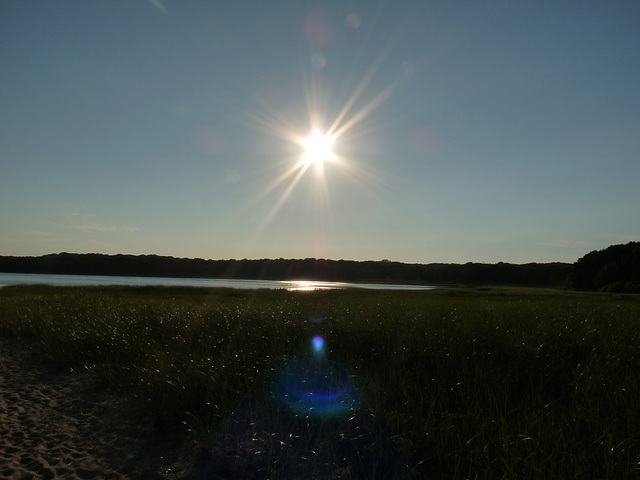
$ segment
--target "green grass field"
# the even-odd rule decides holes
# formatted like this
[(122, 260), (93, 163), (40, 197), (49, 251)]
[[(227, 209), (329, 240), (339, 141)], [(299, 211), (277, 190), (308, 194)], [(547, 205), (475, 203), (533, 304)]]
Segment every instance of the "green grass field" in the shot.
[[(580, 293), (548, 290), (483, 288), (404, 292), (353, 290), (302, 292), (146, 287), (35, 287), (0, 288), (0, 335), (38, 340), (49, 359), (64, 368), (86, 369), (103, 385), (132, 392), (154, 413), (160, 427), (174, 430), (185, 424), (206, 453), (226, 457), (215, 474), (249, 478), (288, 478), (293, 467), (299, 473), (326, 470), (335, 478), (637, 478), (640, 471), (640, 296)], [(295, 372), (341, 382), (334, 390), (304, 377), (301, 386), (342, 393), (330, 407), (314, 398), (293, 408), (282, 382), (296, 383)], [(228, 442), (230, 435), (242, 436), (235, 421), (242, 410), (255, 431), (236, 443), (246, 454), (223, 454), (215, 440)], [(324, 355), (312, 352), (313, 337), (324, 339)], [(308, 459), (308, 450), (325, 460)], [(252, 452), (251, 440), (261, 447)]]

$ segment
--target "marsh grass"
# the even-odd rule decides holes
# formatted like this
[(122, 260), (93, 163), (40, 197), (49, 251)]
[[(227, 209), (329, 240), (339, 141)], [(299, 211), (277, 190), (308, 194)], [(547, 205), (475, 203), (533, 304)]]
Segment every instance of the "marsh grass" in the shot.
[[(400, 292), (352, 290), (305, 292), (263, 291), (154, 287), (99, 287), (68, 288), (39, 286), (0, 288), (0, 335), (39, 340), (44, 354), (61, 367), (88, 370), (102, 385), (131, 392), (153, 412), (160, 428), (173, 429), (186, 424), (205, 455), (200, 467), (221, 478), (292, 478), (300, 475), (315, 478), (636, 478), (640, 459), (640, 301), (639, 296), (496, 288)], [(287, 362), (309, 354), (310, 338), (322, 335), (330, 357), (347, 369), (360, 396), (359, 404), (340, 418), (319, 418), (286, 410), (274, 395), (274, 380)]]

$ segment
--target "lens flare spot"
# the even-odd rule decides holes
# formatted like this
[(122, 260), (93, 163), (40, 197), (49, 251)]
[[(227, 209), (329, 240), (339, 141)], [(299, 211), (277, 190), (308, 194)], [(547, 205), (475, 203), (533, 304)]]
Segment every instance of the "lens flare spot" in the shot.
[(344, 416), (357, 405), (359, 396), (344, 368), (336, 363), (329, 360), (306, 357), (289, 362), (283, 369), (274, 386), (274, 392), (277, 398), (296, 413), (321, 418)]
[(354, 29), (360, 28), (359, 27), (361, 23), (361, 19), (360, 16), (356, 13), (351, 13), (347, 15), (346, 22), (348, 26)]
[(322, 354), (324, 351), (324, 340), (323, 338), (319, 336), (315, 336), (312, 340), (313, 349), (316, 354)]
[(319, 69), (324, 68), (326, 65), (326, 57), (323, 52), (319, 51), (314, 53), (313, 53), (311, 57), (311, 63), (314, 68)]
[(332, 24), (328, 18), (323, 12), (317, 11), (308, 15), (304, 24), (304, 35), (311, 46), (316, 47), (326, 47), (331, 43), (334, 33), (334, 29)]

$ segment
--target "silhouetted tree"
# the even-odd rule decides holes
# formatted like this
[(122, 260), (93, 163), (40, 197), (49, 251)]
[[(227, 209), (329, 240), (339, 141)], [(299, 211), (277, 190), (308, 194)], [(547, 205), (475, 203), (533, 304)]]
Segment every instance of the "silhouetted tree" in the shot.
[(580, 290), (630, 292), (640, 292), (640, 242), (631, 242), (626, 244), (613, 245), (603, 250), (589, 252), (574, 264), (572, 283), (573, 288)]

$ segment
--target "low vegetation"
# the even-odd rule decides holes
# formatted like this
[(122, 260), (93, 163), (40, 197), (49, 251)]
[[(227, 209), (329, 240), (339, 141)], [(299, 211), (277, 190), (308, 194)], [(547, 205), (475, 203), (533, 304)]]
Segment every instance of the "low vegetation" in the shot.
[[(638, 296), (542, 290), (484, 288), (405, 292), (350, 290), (302, 292), (178, 288), (96, 287), (71, 288), (38, 286), (0, 288), (0, 335), (39, 341), (45, 354), (63, 368), (84, 369), (105, 386), (130, 392), (152, 409), (161, 428), (174, 429), (187, 424), (207, 461), (213, 478), (290, 478), (315, 471), (318, 479), (327, 473), (334, 478), (636, 478), (640, 460), (640, 333), (640, 300)], [(347, 411), (331, 416), (291, 409), (277, 394), (281, 373), (292, 360), (312, 357), (311, 338), (323, 337), (326, 360), (347, 372), (354, 389)], [(241, 412), (251, 412), (246, 432), (239, 431), (240, 422), (230, 422)], [(229, 453), (229, 437), (242, 437)]]

